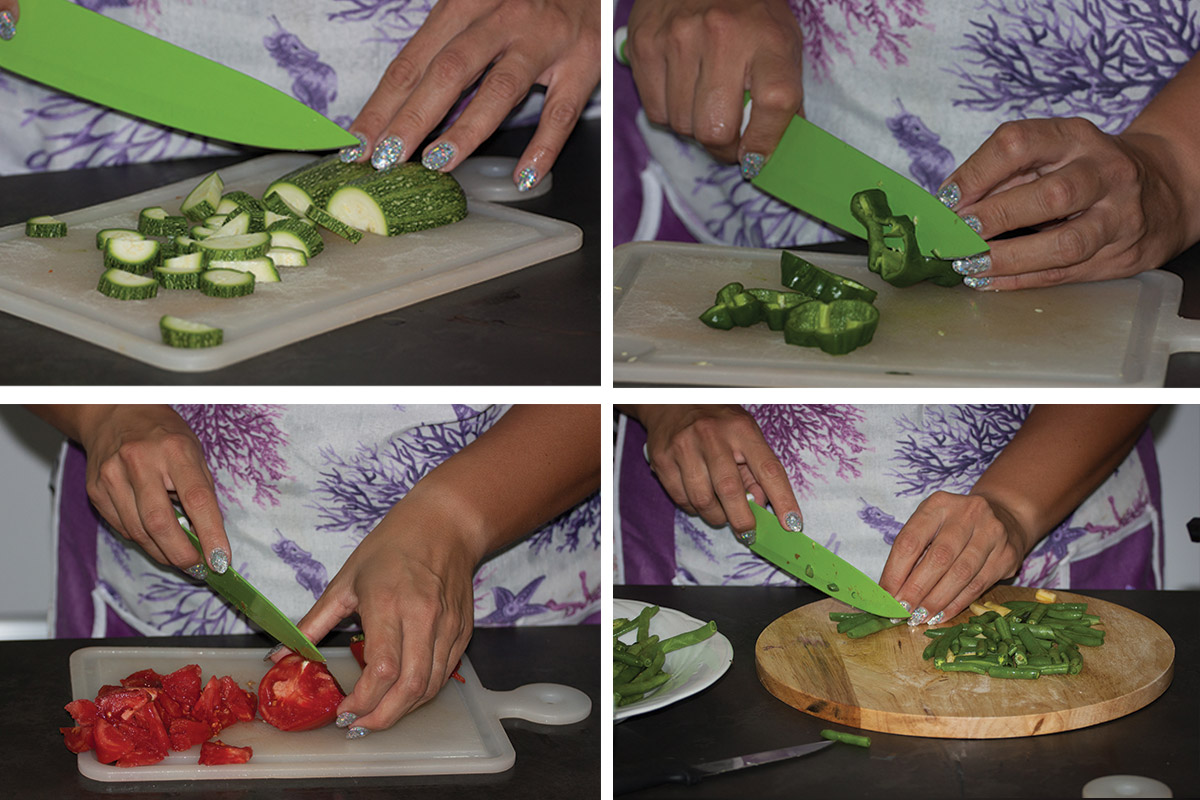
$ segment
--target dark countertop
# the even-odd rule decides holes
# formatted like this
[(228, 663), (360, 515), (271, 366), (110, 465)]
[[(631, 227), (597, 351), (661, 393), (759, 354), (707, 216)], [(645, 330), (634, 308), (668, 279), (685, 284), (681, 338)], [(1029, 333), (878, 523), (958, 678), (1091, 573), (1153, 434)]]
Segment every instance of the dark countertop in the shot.
[[(0, 384), (147, 385), (207, 384), (242, 385), (595, 385), (600, 383), (600, 120), (581, 120), (553, 169), (554, 187), (542, 197), (510, 204), (516, 208), (571, 222), (584, 230), (581, 250), (494, 279), (322, 334), (219, 370), (199, 373), (182, 373), (159, 369), (7, 313), (0, 313)], [(0, 177), (0, 227), (21, 222), (34, 214), (67, 212), (206, 173), (245, 159), (246, 155)], [(525, 129), (499, 132), (476, 152), (481, 155), (519, 155), (531, 134)]]
[[(5, 784), (4, 797), (64, 799), (102, 794), (110, 797), (295, 798), (424, 798), (461, 798), (470, 793), (516, 800), (596, 798), (600, 788), (599, 635), (596, 626), (530, 627), (477, 629), (467, 651), (484, 687), (504, 691), (533, 682), (556, 682), (577, 687), (592, 697), (593, 711), (585, 721), (568, 726), (548, 726), (508, 719), (502, 723), (517, 755), (514, 767), (505, 772), (489, 775), (377, 777), (354, 779), (245, 780), (106, 784), (82, 777), (77, 770), (76, 757), (65, 748), (58, 727), (72, 724), (62, 706), (70, 700), (68, 657), (74, 650), (91, 645), (132, 646), (262, 647), (264, 654), (272, 643), (257, 635), (0, 642), (0, 658), (7, 667), (0, 673), (0, 704), (11, 717), (0, 736), (0, 764)], [(337, 634), (326, 641), (333, 646), (347, 646), (349, 634)]]
[[(710, 778), (692, 786), (664, 786), (624, 796), (678, 798), (867, 797), (890, 798), (1080, 797), (1083, 785), (1097, 777), (1115, 774), (1143, 775), (1166, 783), (1177, 797), (1200, 797), (1200, 646), (1193, 628), (1199, 592), (1085, 590), (1080, 593), (1119, 604), (1153, 619), (1171, 635), (1176, 647), (1175, 675), (1165, 694), (1149, 705), (1122, 718), (1077, 730), (1034, 737), (982, 740), (935, 739), (869, 732), (873, 745), (867, 749), (837, 744), (813, 755)], [(652, 753), (700, 762), (818, 741), (822, 728), (846, 729), (800, 711), (773, 697), (757, 680), (753, 651), (759, 633), (774, 620), (797, 607), (826, 597), (811, 588), (614, 586), (614, 596), (659, 604), (703, 620), (714, 620), (733, 646), (734, 658), (729, 671), (712, 686), (694, 696), (615, 725), (613, 742), (614, 766), (637, 763)]]

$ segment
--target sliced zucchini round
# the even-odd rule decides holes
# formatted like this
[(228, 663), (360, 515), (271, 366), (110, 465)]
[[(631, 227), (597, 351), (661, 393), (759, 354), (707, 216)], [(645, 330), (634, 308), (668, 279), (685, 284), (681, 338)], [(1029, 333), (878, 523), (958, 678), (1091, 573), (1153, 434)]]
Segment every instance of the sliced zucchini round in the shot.
[(199, 287), (201, 292), (211, 297), (229, 298), (245, 296), (253, 293), (255, 284), (255, 277), (253, 273), (230, 269), (210, 269), (201, 273), (199, 279)]
[(185, 290), (198, 288), (200, 274), (204, 271), (201, 253), (192, 253), (165, 259), (162, 265), (154, 268), (153, 273), (163, 288)]
[(159, 285), (154, 278), (135, 274), (121, 269), (113, 268), (105, 271), (101, 276), (97, 288), (101, 293), (113, 298), (123, 300), (133, 300), (148, 299), (156, 296)]
[(67, 227), (66, 223), (51, 216), (34, 216), (26, 221), (25, 236), (33, 238), (59, 238), (67, 236)]
[(270, 236), (271, 246), (292, 248), (302, 250), (309, 258), (316, 257), (324, 248), (324, 243), (320, 234), (313, 225), (304, 222), (298, 219), (284, 219), (271, 224), (267, 232)]
[(276, 267), (302, 267), (308, 265), (308, 258), (304, 250), (295, 248), (285, 247), (273, 247), (267, 251), (266, 256), (273, 261)]
[(223, 332), (220, 328), (170, 315), (164, 315), (160, 320), (159, 324), (163, 342), (168, 346), (180, 348), (203, 348), (217, 346), (223, 342)]
[(98, 231), (96, 237), (96, 246), (98, 250), (104, 250), (109, 239), (123, 238), (138, 239), (143, 239), (146, 237), (137, 230), (125, 228), (109, 228)]
[(169, 216), (164, 208), (158, 207), (149, 207), (141, 210), (139, 216), (138, 231), (147, 236), (173, 236), (186, 233), (189, 227), (189, 223), (185, 216)]
[(363, 238), (363, 232), (347, 225), (334, 217), (328, 212), (315, 206), (310, 206), (305, 215), (322, 227), (341, 237), (346, 239), (355, 244)]
[(111, 238), (105, 246), (104, 265), (106, 269), (116, 268), (137, 274), (146, 274), (159, 264), (161, 247), (158, 241), (151, 239)]
[(271, 235), (265, 232), (258, 232), (220, 237), (211, 237), (198, 243), (198, 250), (204, 254), (204, 261), (219, 260), (242, 260), (264, 256), (271, 245)]
[(208, 271), (221, 270), (235, 270), (243, 272), (248, 272), (254, 275), (256, 284), (280, 282), (280, 277), (274, 262), (267, 256), (241, 260), (215, 260), (208, 262)]

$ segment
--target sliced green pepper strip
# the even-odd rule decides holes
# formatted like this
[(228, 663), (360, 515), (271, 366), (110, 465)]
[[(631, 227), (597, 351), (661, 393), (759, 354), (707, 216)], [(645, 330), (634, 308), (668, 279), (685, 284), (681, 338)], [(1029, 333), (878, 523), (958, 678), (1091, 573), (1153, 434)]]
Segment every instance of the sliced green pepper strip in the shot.
[(792, 292), (761, 288), (752, 288), (744, 290), (759, 301), (763, 317), (772, 331), (783, 331), (786, 320), (791, 311), (805, 303), (812, 302), (813, 298), (800, 292)]
[(830, 355), (844, 355), (870, 342), (879, 323), (879, 312), (873, 305), (861, 300), (835, 300), (830, 303), (815, 301), (801, 305), (790, 313), (784, 328), (784, 341), (797, 346), (817, 347)]
[[(962, 276), (954, 272), (951, 261), (926, 257), (920, 251), (916, 238), (915, 226), (910, 216), (893, 214), (883, 190), (876, 188), (857, 192), (851, 199), (851, 214), (866, 228), (868, 243), (868, 267), (890, 284), (902, 288), (927, 280), (939, 286), (955, 286), (962, 282)], [(887, 240), (898, 240), (898, 247), (890, 246)]]
[(700, 315), (700, 320), (711, 327), (728, 330), (735, 326), (749, 327), (763, 320), (763, 310), (760, 302), (752, 295), (745, 291), (741, 283), (734, 282), (726, 285), (718, 291), (714, 305)]
[(838, 299), (858, 299), (872, 304), (878, 293), (858, 282), (816, 266), (792, 252), (783, 251), (781, 258), (781, 283), (788, 288), (823, 302), (831, 302)]

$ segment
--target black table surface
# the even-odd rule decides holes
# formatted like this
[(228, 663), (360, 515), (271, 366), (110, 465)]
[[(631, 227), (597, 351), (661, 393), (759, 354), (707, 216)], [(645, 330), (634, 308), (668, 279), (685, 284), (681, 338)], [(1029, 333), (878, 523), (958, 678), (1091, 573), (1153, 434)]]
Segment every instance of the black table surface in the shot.
[[(590, 696), (594, 706), (588, 719), (572, 725), (550, 726), (509, 719), (502, 723), (517, 755), (514, 767), (502, 773), (481, 775), (373, 777), (354, 779), (280, 779), (107, 783), (94, 781), (79, 774), (75, 755), (66, 749), (58, 727), (72, 724), (62, 706), (71, 699), (68, 659), (73, 650), (88, 646), (262, 647), (265, 654), (271, 642), (258, 635), (0, 642), (0, 705), (10, 717), (10, 723), (0, 727), (0, 768), (4, 777), (0, 795), (16, 798), (61, 798), (93, 796), (240, 798), (398, 798), (461, 798), (472, 795), (519, 800), (596, 798), (600, 790), (599, 633), (595, 625), (477, 629), (467, 652), (484, 687), (500, 691), (539, 681), (575, 686)], [(349, 634), (336, 634), (326, 641), (332, 646), (348, 646)]]
[[(191, 374), (162, 370), (13, 315), (0, 312), (0, 385), (164, 385), (187, 384), (252, 385), (597, 385), (600, 381), (600, 120), (584, 120), (574, 130), (552, 171), (554, 183), (548, 194), (510, 206), (573, 223), (583, 229), (582, 249), (516, 272), (349, 325), (215, 371)], [(100, 203), (200, 175), (245, 159), (245, 155), (0, 177), (0, 227), (20, 222), (35, 214), (59, 213)], [(527, 129), (498, 132), (476, 152), (480, 155), (519, 156), (530, 135)]]
[[(1200, 797), (1200, 645), (1193, 629), (1200, 593), (1159, 591), (1079, 591), (1083, 594), (1116, 603), (1154, 620), (1173, 638), (1176, 649), (1174, 680), (1163, 696), (1127, 716), (1082, 729), (1033, 737), (981, 740), (924, 738), (865, 731), (873, 743), (869, 749), (837, 744), (809, 756), (712, 777), (692, 786), (664, 785), (625, 797), (701, 798), (844, 797), (907, 798), (1080, 797), (1084, 784), (1097, 777), (1118, 774), (1142, 775), (1166, 783), (1177, 797)], [(826, 597), (811, 588), (719, 587), (658, 587), (614, 586), (614, 596), (659, 604), (703, 620), (714, 620), (733, 646), (734, 659), (727, 673), (703, 692), (655, 711), (626, 719), (614, 727), (614, 768), (641, 762), (653, 754), (703, 762), (818, 741), (822, 728), (849, 729), (804, 713), (773, 697), (757, 680), (754, 655), (756, 638), (767, 625), (795, 608)]]

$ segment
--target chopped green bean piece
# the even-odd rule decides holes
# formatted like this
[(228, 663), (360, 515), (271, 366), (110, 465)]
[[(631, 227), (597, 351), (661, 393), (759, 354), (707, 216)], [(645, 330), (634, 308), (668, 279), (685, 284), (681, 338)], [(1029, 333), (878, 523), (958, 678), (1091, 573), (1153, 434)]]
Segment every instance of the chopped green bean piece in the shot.
[(826, 729), (819, 732), (823, 738), (834, 741), (853, 745), (861, 747), (869, 747), (871, 743), (870, 737), (852, 734), (845, 732)]

